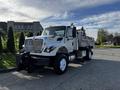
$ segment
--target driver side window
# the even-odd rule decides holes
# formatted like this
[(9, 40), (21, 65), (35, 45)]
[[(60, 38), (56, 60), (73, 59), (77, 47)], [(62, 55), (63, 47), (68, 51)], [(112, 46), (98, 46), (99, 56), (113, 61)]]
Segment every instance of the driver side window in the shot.
[(72, 31), (73, 29), (72, 28), (68, 28), (67, 35), (67, 37), (72, 37)]

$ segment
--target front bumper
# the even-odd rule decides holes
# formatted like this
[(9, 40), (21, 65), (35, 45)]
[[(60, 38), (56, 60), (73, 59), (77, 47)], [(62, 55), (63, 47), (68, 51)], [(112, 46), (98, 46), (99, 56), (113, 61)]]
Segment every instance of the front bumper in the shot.
[(30, 55), (31, 57), (31, 61), (32, 61), (34, 65), (39, 65), (37, 66), (42, 65), (49, 65), (50, 64), (50, 60), (52, 57), (43, 56), (35, 55)]
[(50, 64), (50, 60), (54, 57), (50, 56), (52, 57), (48, 56), (41, 56), (37, 55), (25, 54), (17, 54), (16, 57), (16, 65), (23, 64), (26, 66), (30, 64), (33, 65), (41, 66), (44, 65), (49, 65)]

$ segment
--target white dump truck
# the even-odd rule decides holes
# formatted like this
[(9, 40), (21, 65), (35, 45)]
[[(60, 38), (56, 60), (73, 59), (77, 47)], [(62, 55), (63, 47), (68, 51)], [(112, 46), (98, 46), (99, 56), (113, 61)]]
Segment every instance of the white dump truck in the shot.
[(17, 62), (17, 66), (18, 70), (27, 70), (28, 72), (32, 72), (33, 68), (33, 67), (38, 66), (48, 66), (53, 67), (55, 72), (58, 74), (63, 74), (67, 70), (69, 62), (75, 60), (82, 62), (86, 60), (91, 60), (91, 58), (93, 54), (92, 50), (94, 46), (94, 39), (91, 37), (86, 36), (85, 32), (83, 29), (79, 30), (76, 30), (76, 27), (72, 25), (73, 26), (52, 26), (45, 29), (43, 31), (41, 36), (37, 36), (29, 37), (25, 39), (24, 47), (23, 48), (17, 56), (16, 60)]

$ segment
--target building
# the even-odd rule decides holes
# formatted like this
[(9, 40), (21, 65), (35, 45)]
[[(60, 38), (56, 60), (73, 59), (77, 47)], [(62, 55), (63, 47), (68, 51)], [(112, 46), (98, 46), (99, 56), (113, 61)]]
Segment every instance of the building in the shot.
[(19, 22), (9, 21), (7, 22), (0, 22), (0, 28), (1, 30), (5, 30), (8, 31), (10, 27), (12, 27), (14, 32), (41, 32), (43, 29), (42, 24), (41, 26), (40, 22), (37, 21), (33, 22)]
[(0, 22), (0, 30), (8, 31), (7, 30), (7, 23), (5, 22)]
[(22, 31), (27, 32), (41, 32), (43, 29), (42, 24), (41, 26), (40, 22), (36, 21), (38, 22), (20, 22), (8, 21), (7, 24), (7, 29), (8, 31), (10, 26), (11, 27), (13, 28), (13, 31), (18, 32), (24, 32)]

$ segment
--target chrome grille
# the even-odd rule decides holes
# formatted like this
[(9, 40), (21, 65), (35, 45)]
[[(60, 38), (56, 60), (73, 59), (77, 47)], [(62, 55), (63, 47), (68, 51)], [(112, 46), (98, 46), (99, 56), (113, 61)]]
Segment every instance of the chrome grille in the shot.
[(43, 39), (36, 39), (34, 40), (33, 41), (33, 45), (35, 53), (36, 52), (41, 52), (42, 47), (43, 43)]
[(42, 49), (43, 41), (43, 39), (27, 39), (25, 42), (25, 47), (26, 51), (30, 52), (34, 52), (38, 53), (39, 52), (40, 53)]

